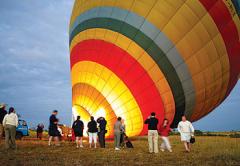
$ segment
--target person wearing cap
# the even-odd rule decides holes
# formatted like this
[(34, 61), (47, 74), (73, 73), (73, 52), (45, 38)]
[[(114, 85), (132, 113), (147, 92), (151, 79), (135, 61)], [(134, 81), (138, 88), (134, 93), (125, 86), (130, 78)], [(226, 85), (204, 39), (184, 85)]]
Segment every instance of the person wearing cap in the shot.
[(0, 141), (2, 139), (4, 131), (3, 122), (3, 120), (5, 116), (7, 113), (6, 109), (5, 111), (6, 106), (3, 102), (1, 105), (0, 103)]
[(158, 124), (158, 120), (155, 116), (155, 112), (153, 112), (150, 114), (152, 115), (147, 118), (149, 119), (146, 119), (144, 123), (147, 124), (148, 124), (148, 135), (149, 151), (151, 153), (156, 153), (160, 152), (158, 150), (158, 130), (157, 128)]
[(16, 135), (16, 128), (18, 125), (18, 117), (16, 113), (15, 114), (15, 109), (12, 107), (10, 107), (9, 110), (9, 114), (6, 115), (3, 120), (3, 124), (5, 132), (5, 141), (6, 149), (12, 148), (10, 149), (16, 149), (15, 137)]
[(57, 125), (59, 120), (56, 118), (56, 116), (58, 113), (57, 109), (56, 111), (55, 109), (52, 113), (52, 114), (49, 119), (49, 139), (48, 144), (50, 147), (52, 139), (54, 138), (55, 142), (56, 140), (56, 144), (57, 146), (61, 145), (59, 143), (59, 133)]

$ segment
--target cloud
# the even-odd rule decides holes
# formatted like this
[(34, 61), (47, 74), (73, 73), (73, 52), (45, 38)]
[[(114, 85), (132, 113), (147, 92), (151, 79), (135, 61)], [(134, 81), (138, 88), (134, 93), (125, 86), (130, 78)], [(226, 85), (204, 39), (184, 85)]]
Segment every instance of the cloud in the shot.
[[(68, 28), (73, 2), (69, 0), (67, 1), (63, 0), (53, 1), (44, 0), (31, 3), (27, 0), (19, 1), (8, 0), (1, 2), (0, 11), (0, 37), (5, 42), (0, 42), (0, 60), (0, 94), (1, 92), (0, 101), (5, 102), (15, 107), (22, 116), (24, 118), (26, 118), (33, 124), (42, 120), (47, 121), (48, 114), (54, 109), (58, 109), (62, 111), (62, 116), (69, 116), (69, 120), (65, 117), (63, 123), (70, 123), (71, 113), (68, 112), (71, 108), (71, 90), (70, 75), (68, 41)], [(41, 119), (38, 115), (42, 116), (43, 112), (46, 119)]]

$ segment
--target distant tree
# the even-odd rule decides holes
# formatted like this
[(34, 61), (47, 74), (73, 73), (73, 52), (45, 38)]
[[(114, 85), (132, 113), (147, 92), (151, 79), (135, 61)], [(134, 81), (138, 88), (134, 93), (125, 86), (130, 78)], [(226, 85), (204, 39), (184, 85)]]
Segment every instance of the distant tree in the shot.
[(194, 133), (196, 136), (203, 136), (204, 135), (202, 131), (200, 130), (195, 130)]

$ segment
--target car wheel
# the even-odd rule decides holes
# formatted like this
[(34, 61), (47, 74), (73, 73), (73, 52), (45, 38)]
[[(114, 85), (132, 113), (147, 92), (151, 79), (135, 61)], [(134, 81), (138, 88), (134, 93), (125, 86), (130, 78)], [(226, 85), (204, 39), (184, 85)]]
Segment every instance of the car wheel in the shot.
[(16, 134), (16, 138), (17, 140), (21, 140), (22, 138), (22, 133), (18, 132)]

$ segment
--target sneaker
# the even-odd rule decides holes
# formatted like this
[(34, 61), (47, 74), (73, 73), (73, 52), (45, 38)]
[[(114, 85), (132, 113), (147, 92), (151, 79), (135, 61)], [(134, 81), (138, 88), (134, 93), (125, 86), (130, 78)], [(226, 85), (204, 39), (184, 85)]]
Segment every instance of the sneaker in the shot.
[(120, 150), (120, 149), (116, 147), (115, 149), (116, 151)]
[(83, 145), (80, 145), (81, 148), (83, 148)]
[(76, 148), (79, 148), (79, 146), (76, 146)]
[(173, 152), (172, 149), (169, 149), (169, 152), (172, 153)]
[(165, 151), (162, 147), (161, 150), (163, 153)]

